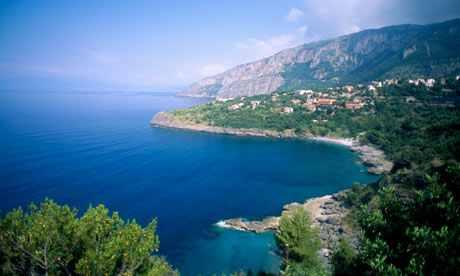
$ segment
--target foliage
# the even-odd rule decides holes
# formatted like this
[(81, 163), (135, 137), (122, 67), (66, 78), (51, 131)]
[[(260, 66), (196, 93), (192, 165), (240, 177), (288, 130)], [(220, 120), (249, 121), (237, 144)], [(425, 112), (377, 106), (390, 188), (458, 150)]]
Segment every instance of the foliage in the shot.
[[(347, 227), (356, 231), (359, 231), (360, 227), (358, 223), (358, 220), (360, 208), (359, 208), (362, 204), (366, 204), (370, 202), (374, 197), (376, 193), (376, 189), (378, 188), (378, 183), (369, 183), (365, 185), (361, 185), (357, 182), (354, 182), (351, 188), (345, 191), (346, 193), (346, 198), (345, 202), (349, 210), (346, 214), (342, 221)], [(384, 178), (383, 178), (378, 182), (383, 182)]]
[[(438, 174), (431, 176), (427, 175), (428, 186), (423, 190), (417, 192), (415, 198), (401, 199), (393, 188), (382, 188), (379, 205), (375, 208), (364, 205), (361, 213), (360, 222), (362, 228), (361, 237), (361, 252), (356, 260), (346, 273), (372, 275), (399, 275), (403, 274), (416, 275), (454, 275), (458, 273), (460, 258), (460, 204), (458, 191), (460, 190), (460, 166), (456, 165), (448, 167), (442, 175)], [(345, 266), (340, 266), (333, 269), (341, 269)], [(439, 182), (442, 178), (446, 182)]]
[(347, 201), (349, 205), (354, 206), (361, 203), (362, 198), (363, 188), (358, 182), (354, 182), (352, 185), (351, 189), (346, 192), (347, 197)]
[[(385, 96), (384, 100), (375, 101), (376, 113), (365, 116), (366, 133), (361, 140), (374, 145), (383, 149), (396, 164), (395, 169), (412, 165), (421, 165), (427, 160), (432, 160), (437, 157), (443, 160), (460, 158), (460, 126), (458, 120), (460, 113), (458, 106), (440, 105), (431, 104), (431, 100), (436, 97), (435, 91), (425, 90), (420, 91), (421, 85), (415, 89), (415, 85), (392, 86), (382, 89), (381, 93)], [(403, 100), (406, 95), (410, 96), (415, 94), (420, 101), (414, 104), (409, 104)]]
[[(249, 268), (246, 274), (243, 270), (235, 271), (231, 274), (228, 276), (255, 276), (253, 275), (262, 276), (274, 276), (279, 274), (267, 273), (265, 271), (261, 270), (256, 274), (250, 269)], [(226, 276), (225, 272), (224, 274), (223, 272), (221, 276)], [(216, 276), (216, 274), (213, 274), (213, 276)]]
[(355, 271), (354, 267), (356, 262), (356, 253), (353, 251), (348, 242), (345, 238), (342, 238), (337, 249), (333, 254), (331, 261), (332, 266), (334, 274), (340, 276), (355, 275)]
[(165, 260), (153, 254), (159, 249), (159, 242), (158, 237), (155, 233), (156, 227), (156, 220), (152, 221), (147, 227), (143, 228), (133, 220), (125, 223), (116, 212), (109, 216), (109, 211), (102, 204), (95, 208), (90, 206), (87, 211), (81, 218), (77, 218), (77, 209), (72, 210), (67, 206), (60, 206), (48, 199), (37, 208), (33, 203), (29, 206), (29, 212), (24, 213), (21, 207), (6, 214), (0, 221), (0, 248), (1, 252), (0, 267), (3, 275), (135, 275), (178, 275)]
[(287, 269), (289, 270), (289, 266), (298, 266), (301, 268), (315, 268), (320, 262), (317, 252), (321, 249), (320, 239), (318, 238), (319, 229), (312, 227), (311, 216), (308, 212), (301, 207), (299, 207), (290, 212), (284, 212), (281, 217), (279, 230), (275, 236), (275, 240), (278, 247), (284, 251), (284, 255), (289, 250), (289, 265)]
[(327, 276), (331, 275), (331, 271), (327, 268), (325, 267), (321, 264), (317, 264), (311, 267), (305, 267), (301, 264), (297, 263), (293, 263), (288, 266), (285, 270), (281, 272), (281, 275), (290, 276)]

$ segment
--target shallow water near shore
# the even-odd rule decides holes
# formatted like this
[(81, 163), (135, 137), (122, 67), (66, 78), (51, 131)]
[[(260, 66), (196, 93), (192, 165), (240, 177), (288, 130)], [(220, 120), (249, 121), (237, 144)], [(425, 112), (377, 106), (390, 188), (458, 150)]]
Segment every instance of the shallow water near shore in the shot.
[(157, 128), (150, 126), (148, 122), (156, 112), (206, 103), (206, 99), (177, 98), (169, 94), (139, 93), (90, 93), (1, 91), (0, 97), (0, 208), (3, 214), (21, 205), (25, 207), (32, 201), (38, 203), (47, 197), (76, 208), (83, 213), (91, 202), (93, 205), (104, 204), (112, 211), (118, 211), (123, 219), (134, 218), (144, 226), (157, 216), (160, 241), (160, 253), (167, 256), (168, 261), (184, 275), (204, 275), (228, 273), (238, 269), (258, 271), (263, 270), (276, 272), (280, 260), (273, 254), (274, 242), (271, 233), (257, 234), (218, 228), (214, 224), (220, 220), (237, 217), (259, 219), (269, 215), (279, 215), (284, 204), (333, 193), (349, 187), (355, 181), (366, 183), (378, 177), (362, 172), (366, 168), (356, 163), (357, 157), (346, 147), (308, 140), (244, 137)]

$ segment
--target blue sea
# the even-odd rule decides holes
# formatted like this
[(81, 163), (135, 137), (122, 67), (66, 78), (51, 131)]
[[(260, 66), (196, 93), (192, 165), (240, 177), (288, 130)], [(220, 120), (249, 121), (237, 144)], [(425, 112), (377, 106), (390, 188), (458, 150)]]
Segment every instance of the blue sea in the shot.
[(240, 269), (257, 271), (277, 272), (280, 260), (273, 252), (276, 247), (271, 233), (257, 234), (224, 229), (214, 226), (218, 221), (231, 218), (259, 219), (269, 215), (279, 215), (284, 204), (333, 193), (351, 186), (354, 180), (364, 184), (378, 178), (364, 172), (365, 167), (356, 163), (357, 157), (347, 147), (300, 139), (272, 139), (253, 137), (244, 137), (157, 128), (148, 124), (155, 112), (203, 104), (210, 99), (178, 98), (169, 93), (49, 92), (0, 91), (0, 208), (2, 215), (19, 206), (25, 207), (31, 202), (39, 203), (48, 197), (59, 203), (75, 207), (83, 214), (89, 205), (103, 204), (112, 211), (118, 211), (123, 219), (134, 219), (144, 226), (154, 218), (158, 219), (158, 234), (160, 238), (160, 253), (185, 276), (228, 273)]

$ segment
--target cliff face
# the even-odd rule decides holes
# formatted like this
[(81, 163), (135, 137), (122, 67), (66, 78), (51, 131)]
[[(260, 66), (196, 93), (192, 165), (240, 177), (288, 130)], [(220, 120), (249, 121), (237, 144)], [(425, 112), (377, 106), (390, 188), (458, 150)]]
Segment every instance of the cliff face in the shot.
[(235, 97), (241, 95), (254, 95), (268, 93), (275, 90), (282, 85), (284, 81), (280, 74), (283, 70), (284, 61), (275, 55), (275, 56), (262, 60), (241, 65), (215, 76), (203, 79), (186, 88), (181, 92), (176, 95), (183, 96), (214, 97), (219, 96), (224, 97)]
[(311, 43), (285, 50), (265, 59), (237, 66), (221, 74), (203, 79), (193, 84), (177, 94), (179, 96), (204, 97), (234, 97), (248, 95), (266, 94), (277, 91), (306, 88), (325, 87), (390, 78), (424, 78), (454, 75), (460, 73), (460, 19), (422, 26), (416, 25), (403, 25), (363, 31), (334, 39)]

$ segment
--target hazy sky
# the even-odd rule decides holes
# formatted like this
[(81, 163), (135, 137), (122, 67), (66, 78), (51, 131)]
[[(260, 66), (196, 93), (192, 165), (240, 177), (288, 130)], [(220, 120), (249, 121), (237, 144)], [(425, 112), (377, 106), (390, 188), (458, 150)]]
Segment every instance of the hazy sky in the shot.
[(124, 1), (110, 0), (46, 1), (0, 0), (0, 89), (94, 90), (124, 90), (175, 91), (201, 78), (219, 73), (236, 65), (266, 57), (283, 49), (309, 42), (338, 36), (366, 29), (406, 23), (426, 24), (460, 17), (460, 0), (454, 0), (285, 0), (173, 1)]

